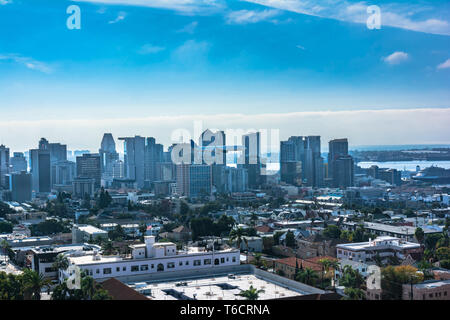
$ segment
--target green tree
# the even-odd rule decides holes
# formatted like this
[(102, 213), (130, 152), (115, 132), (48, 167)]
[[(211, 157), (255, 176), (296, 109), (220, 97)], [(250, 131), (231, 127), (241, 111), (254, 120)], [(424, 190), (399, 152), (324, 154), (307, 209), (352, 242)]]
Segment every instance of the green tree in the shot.
[(104, 242), (102, 246), (103, 254), (106, 255), (112, 255), (116, 253), (116, 250), (114, 246), (112, 241), (108, 240)]
[(33, 270), (28, 269), (24, 269), (22, 277), (22, 282), (24, 293), (24, 298), (27, 300), (41, 300), (41, 292), (42, 288), (50, 286), (50, 280), (43, 277), (43, 275)]
[(0, 221), (0, 234), (3, 233), (12, 233), (13, 229), (13, 225), (11, 223), (7, 222)]
[(258, 300), (260, 293), (264, 293), (265, 291), (262, 289), (253, 288), (252, 284), (248, 290), (244, 290), (239, 293), (239, 296), (245, 297), (248, 300)]
[(261, 253), (256, 253), (254, 256), (254, 262), (255, 266), (260, 267), (261, 267), (262, 263), (262, 257)]
[(330, 225), (326, 227), (323, 233), (324, 236), (328, 238), (337, 239), (339, 239), (341, 234), (341, 230), (335, 225)]
[(23, 288), (22, 283), (22, 275), (7, 274), (4, 272), (0, 272), (0, 300), (24, 300)]
[(236, 242), (238, 248), (242, 247), (241, 246), (241, 244), (243, 241), (248, 248), (248, 242), (246, 238), (245, 237), (246, 233), (244, 229), (240, 227), (239, 228), (233, 229), (230, 231), (230, 235), (229, 235), (231, 243), (232, 242)]
[(297, 281), (304, 283), (308, 285), (313, 286), (315, 285), (317, 280), (319, 277), (316, 271), (310, 268), (305, 268), (300, 270), (299, 270), (295, 278), (296, 278)]
[(365, 294), (363, 290), (356, 288), (355, 288), (348, 287), (344, 289), (344, 292), (345, 296), (341, 299), (344, 300), (364, 300), (365, 298)]
[(144, 241), (144, 237), (147, 231), (147, 225), (144, 223), (142, 223), (139, 227), (139, 231), (141, 235), (141, 241)]
[(208, 217), (199, 217), (191, 220), (190, 222), (192, 233), (193, 240), (197, 240), (199, 238), (203, 236), (209, 236), (214, 235), (214, 224), (212, 219)]
[(418, 242), (422, 244), (424, 239), (425, 234), (422, 228), (418, 227), (417, 229), (416, 227), (415, 233), (415, 237)]
[(67, 257), (62, 254), (58, 254), (55, 259), (54, 263), (51, 266), (57, 270), (66, 270), (69, 266), (69, 261)]
[(413, 284), (422, 282), (424, 278), (423, 274), (418, 272), (418, 269), (408, 265), (406, 266), (387, 266), (381, 270), (381, 282), (382, 294), (383, 300), (401, 300), (403, 291), (402, 284)]
[(346, 287), (359, 289), (364, 283), (364, 278), (359, 272), (357, 269), (353, 269), (350, 265), (346, 265), (342, 270), (342, 274), (339, 281), (339, 284)]
[(294, 232), (288, 231), (286, 234), (285, 243), (287, 247), (295, 248), (296, 243), (295, 242), (295, 237), (293, 233)]

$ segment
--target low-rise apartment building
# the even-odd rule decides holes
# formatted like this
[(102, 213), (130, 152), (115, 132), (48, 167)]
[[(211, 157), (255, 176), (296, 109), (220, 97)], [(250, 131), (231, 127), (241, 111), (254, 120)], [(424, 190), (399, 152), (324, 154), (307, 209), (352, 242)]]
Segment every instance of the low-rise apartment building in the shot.
[(395, 237), (383, 236), (366, 242), (339, 244), (336, 247), (338, 259), (345, 259), (363, 262), (375, 262), (377, 255), (382, 261), (390, 257), (396, 257), (401, 260), (405, 259), (410, 253), (419, 253), (424, 250), (420, 244), (409, 242)]

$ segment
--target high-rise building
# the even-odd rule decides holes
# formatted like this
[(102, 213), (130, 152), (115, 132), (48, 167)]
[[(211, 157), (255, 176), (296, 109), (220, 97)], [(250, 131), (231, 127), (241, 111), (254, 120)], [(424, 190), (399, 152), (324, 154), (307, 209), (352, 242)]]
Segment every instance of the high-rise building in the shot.
[(145, 178), (145, 138), (138, 136), (133, 137), (123, 137), (118, 139), (124, 141), (124, 176), (128, 179), (134, 180), (138, 188), (144, 188)]
[(96, 189), (100, 188), (101, 184), (101, 160), (99, 154), (84, 154), (76, 158), (76, 173), (78, 178), (89, 178), (94, 179), (94, 188)]
[(334, 187), (345, 188), (353, 186), (354, 180), (354, 161), (352, 157), (348, 154), (348, 139), (335, 139), (330, 141), (329, 142), (328, 165), (328, 177), (332, 182)]
[(391, 184), (392, 185), (400, 186), (401, 184), (401, 172), (396, 169), (383, 169), (378, 171), (378, 178), (387, 182)]
[(177, 192), (179, 195), (186, 196), (192, 198), (206, 197), (211, 195), (212, 187), (212, 179), (211, 166), (207, 165), (187, 164), (178, 164), (177, 167)]
[(0, 145), (0, 189), (2, 188), (6, 188), (8, 184), (6, 180), (6, 176), (9, 172), (10, 164), (10, 149), (3, 145)]
[(146, 139), (146, 141), (144, 158), (145, 180), (148, 188), (151, 184), (151, 183), (158, 180), (157, 168), (157, 164), (162, 163), (164, 159), (164, 153), (162, 144), (157, 144), (155, 139), (151, 137)]
[(223, 187), (226, 190), (224, 191), (230, 193), (239, 192), (246, 192), (248, 189), (248, 175), (247, 170), (243, 168), (223, 167), (224, 182)]
[(41, 150), (46, 150), (50, 152), (50, 160), (52, 164), (59, 161), (63, 161), (67, 160), (67, 146), (59, 143), (49, 143), (47, 139), (43, 138), (39, 141), (39, 147), (37, 147)]
[(286, 141), (280, 141), (280, 180), (289, 184), (298, 185), (302, 185), (302, 168), (305, 162), (305, 153), (306, 155), (305, 140), (300, 136), (292, 136)]
[(113, 165), (116, 160), (119, 160), (119, 155), (116, 151), (116, 147), (114, 139), (111, 133), (105, 133), (101, 142), (101, 146), (99, 152), (101, 159), (101, 170), (103, 178), (111, 180), (113, 175)]
[(340, 157), (341, 156), (347, 156), (348, 154), (348, 141), (345, 137), (345, 139), (336, 139), (329, 141), (328, 163), (328, 178), (333, 179), (333, 173), (334, 161)]
[(199, 147), (202, 154), (203, 164), (208, 164), (212, 166), (212, 182), (215, 187), (220, 191), (223, 187), (225, 183), (224, 177), (223, 173), (227, 163), (226, 158), (226, 137), (223, 131), (212, 132), (211, 130), (207, 129), (201, 135), (199, 139)]
[(112, 167), (113, 168), (112, 175), (113, 179), (120, 179), (124, 177), (124, 162), (121, 160), (117, 160), (113, 162)]
[(292, 136), (286, 141), (282, 141), (280, 144), (280, 179), (287, 183), (297, 185), (304, 184), (308, 186), (317, 187), (323, 186), (324, 170), (323, 159), (321, 156), (320, 136)]
[(30, 152), (30, 172), (32, 175), (32, 190), (37, 193), (49, 193), (51, 190), (51, 160), (50, 151), (47, 149), (31, 149)]
[(61, 186), (65, 186), (72, 185), (73, 179), (75, 178), (76, 174), (76, 166), (75, 162), (74, 162), (66, 160), (64, 161), (59, 161), (53, 164), (52, 165), (52, 186), (58, 185)]
[(247, 170), (248, 174), (248, 184), (249, 188), (257, 188), (261, 183), (261, 162), (260, 139), (260, 132), (256, 132), (242, 136), (243, 156), (243, 164), (238, 166)]
[(96, 185), (95, 179), (87, 177), (76, 177), (73, 182), (73, 192), (74, 196), (79, 198), (83, 198), (86, 196), (92, 197), (94, 196), (95, 188), (95, 183)]
[(21, 203), (31, 201), (32, 197), (32, 175), (23, 170), (22, 172), (14, 172), (8, 175), (9, 180), (9, 184), (11, 192), (11, 200)]
[(343, 189), (353, 186), (354, 182), (354, 163), (353, 158), (349, 155), (342, 155), (333, 160), (333, 186)]
[(11, 172), (12, 173), (18, 172), (27, 171), (28, 168), (27, 161), (23, 153), (19, 152), (14, 152), (13, 155), (14, 156), (10, 158)]

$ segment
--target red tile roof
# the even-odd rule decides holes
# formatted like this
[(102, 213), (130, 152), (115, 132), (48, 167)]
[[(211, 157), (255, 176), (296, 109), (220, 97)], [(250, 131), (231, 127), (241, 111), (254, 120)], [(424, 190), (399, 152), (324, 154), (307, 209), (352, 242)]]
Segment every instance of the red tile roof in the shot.
[(99, 284), (112, 296), (113, 300), (151, 300), (140, 293), (129, 287), (120, 281), (114, 278), (111, 278)]
[[(336, 260), (337, 262), (337, 259), (329, 256), (319, 256), (314, 258), (306, 259), (297, 259), (298, 267), (309, 268), (314, 270), (315, 271), (321, 272), (322, 270), (322, 266), (319, 262), (319, 260), (324, 259)], [(287, 257), (289, 258), (280, 259), (275, 261), (276, 263), (285, 264), (291, 267), (295, 268), (296, 266), (296, 258), (294, 257)]]
[(270, 227), (266, 225), (262, 226), (259, 226), (255, 228), (256, 230), (256, 231), (264, 233), (267, 233), (272, 231), (274, 230)]

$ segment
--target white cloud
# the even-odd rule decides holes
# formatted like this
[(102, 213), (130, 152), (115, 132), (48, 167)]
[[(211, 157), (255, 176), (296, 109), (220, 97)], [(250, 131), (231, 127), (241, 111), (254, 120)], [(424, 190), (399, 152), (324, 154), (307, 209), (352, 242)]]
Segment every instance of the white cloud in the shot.
[[(324, 18), (334, 19), (342, 21), (366, 24), (368, 18), (367, 7), (372, 4), (365, 1), (331, 0), (243, 0), (245, 1), (262, 5), (268, 7)], [(431, 6), (426, 7), (422, 5), (416, 4), (396, 3), (393, 2), (389, 3), (378, 4), (381, 10), (381, 20), (382, 26), (394, 27), (421, 32), (445, 35), (450, 35), (450, 23), (444, 12), (441, 15), (436, 8)], [(436, 16), (440, 14), (442, 17)]]
[(233, 11), (226, 15), (226, 19), (227, 23), (232, 24), (240, 24), (255, 23), (267, 20), (279, 14), (279, 10), (264, 10), (260, 11), (246, 10), (241, 10), (237, 11)]
[(388, 64), (393, 65), (399, 64), (408, 60), (409, 59), (409, 55), (407, 53), (399, 51), (397, 51), (388, 56), (382, 59)]
[(13, 0), (0, 0), (0, 5), (5, 5), (9, 4), (13, 2)]
[(198, 22), (196, 21), (193, 22), (188, 24), (181, 29), (176, 32), (182, 33), (186, 33), (193, 34), (195, 31), (198, 25)]
[(207, 56), (209, 52), (211, 46), (210, 42), (202, 41), (190, 40), (186, 41), (180, 46), (172, 53), (172, 60), (186, 67), (198, 66), (207, 61)]
[(118, 22), (124, 20), (126, 16), (126, 12), (119, 12), (118, 16), (116, 17), (117, 18), (108, 22), (109, 24), (113, 24)]
[(138, 51), (139, 54), (152, 54), (160, 52), (166, 49), (165, 48), (165, 47), (156, 46), (151, 44), (145, 44), (145, 45), (141, 47)]
[(450, 59), (447, 59), (446, 61), (442, 63), (437, 66), (437, 69), (446, 69), (450, 68)]
[[(239, 114), (235, 113), (210, 115), (206, 114), (159, 116), (109, 119), (101, 118), (72, 119), (67, 118), (29, 121), (23, 120), (14, 121), (8, 120), (0, 120), (0, 135), (7, 146), (16, 151), (29, 149), (34, 146), (35, 137), (45, 137), (50, 140), (57, 141), (67, 144), (69, 149), (84, 149), (97, 150), (104, 132), (112, 132), (114, 137), (134, 135), (153, 136), (167, 148), (172, 143), (170, 137), (174, 129), (185, 128), (190, 132), (195, 141), (198, 137), (194, 137), (194, 121), (202, 121), (203, 129), (209, 128), (228, 129), (279, 129), (280, 139), (286, 139), (292, 135), (321, 135), (323, 145), (333, 138), (348, 137), (350, 145), (423, 144), (446, 144), (450, 135), (450, 108), (420, 108), (418, 109), (402, 109), (304, 112), (249, 114)], [(118, 148), (123, 148), (122, 144), (118, 144)]]
[(11, 61), (22, 65), (28, 68), (29, 69), (38, 71), (46, 73), (51, 73), (52, 69), (46, 64), (42, 62), (33, 59), (29, 57), (25, 57), (17, 54), (6, 54), (4, 55), (0, 54), (0, 61), (2, 60), (7, 61)]
[(198, 13), (198, 14), (215, 12), (223, 8), (222, 0), (71, 0), (77, 2), (87, 2), (110, 5), (124, 5), (139, 6), (166, 9), (177, 11), (186, 14), (191, 14)]

